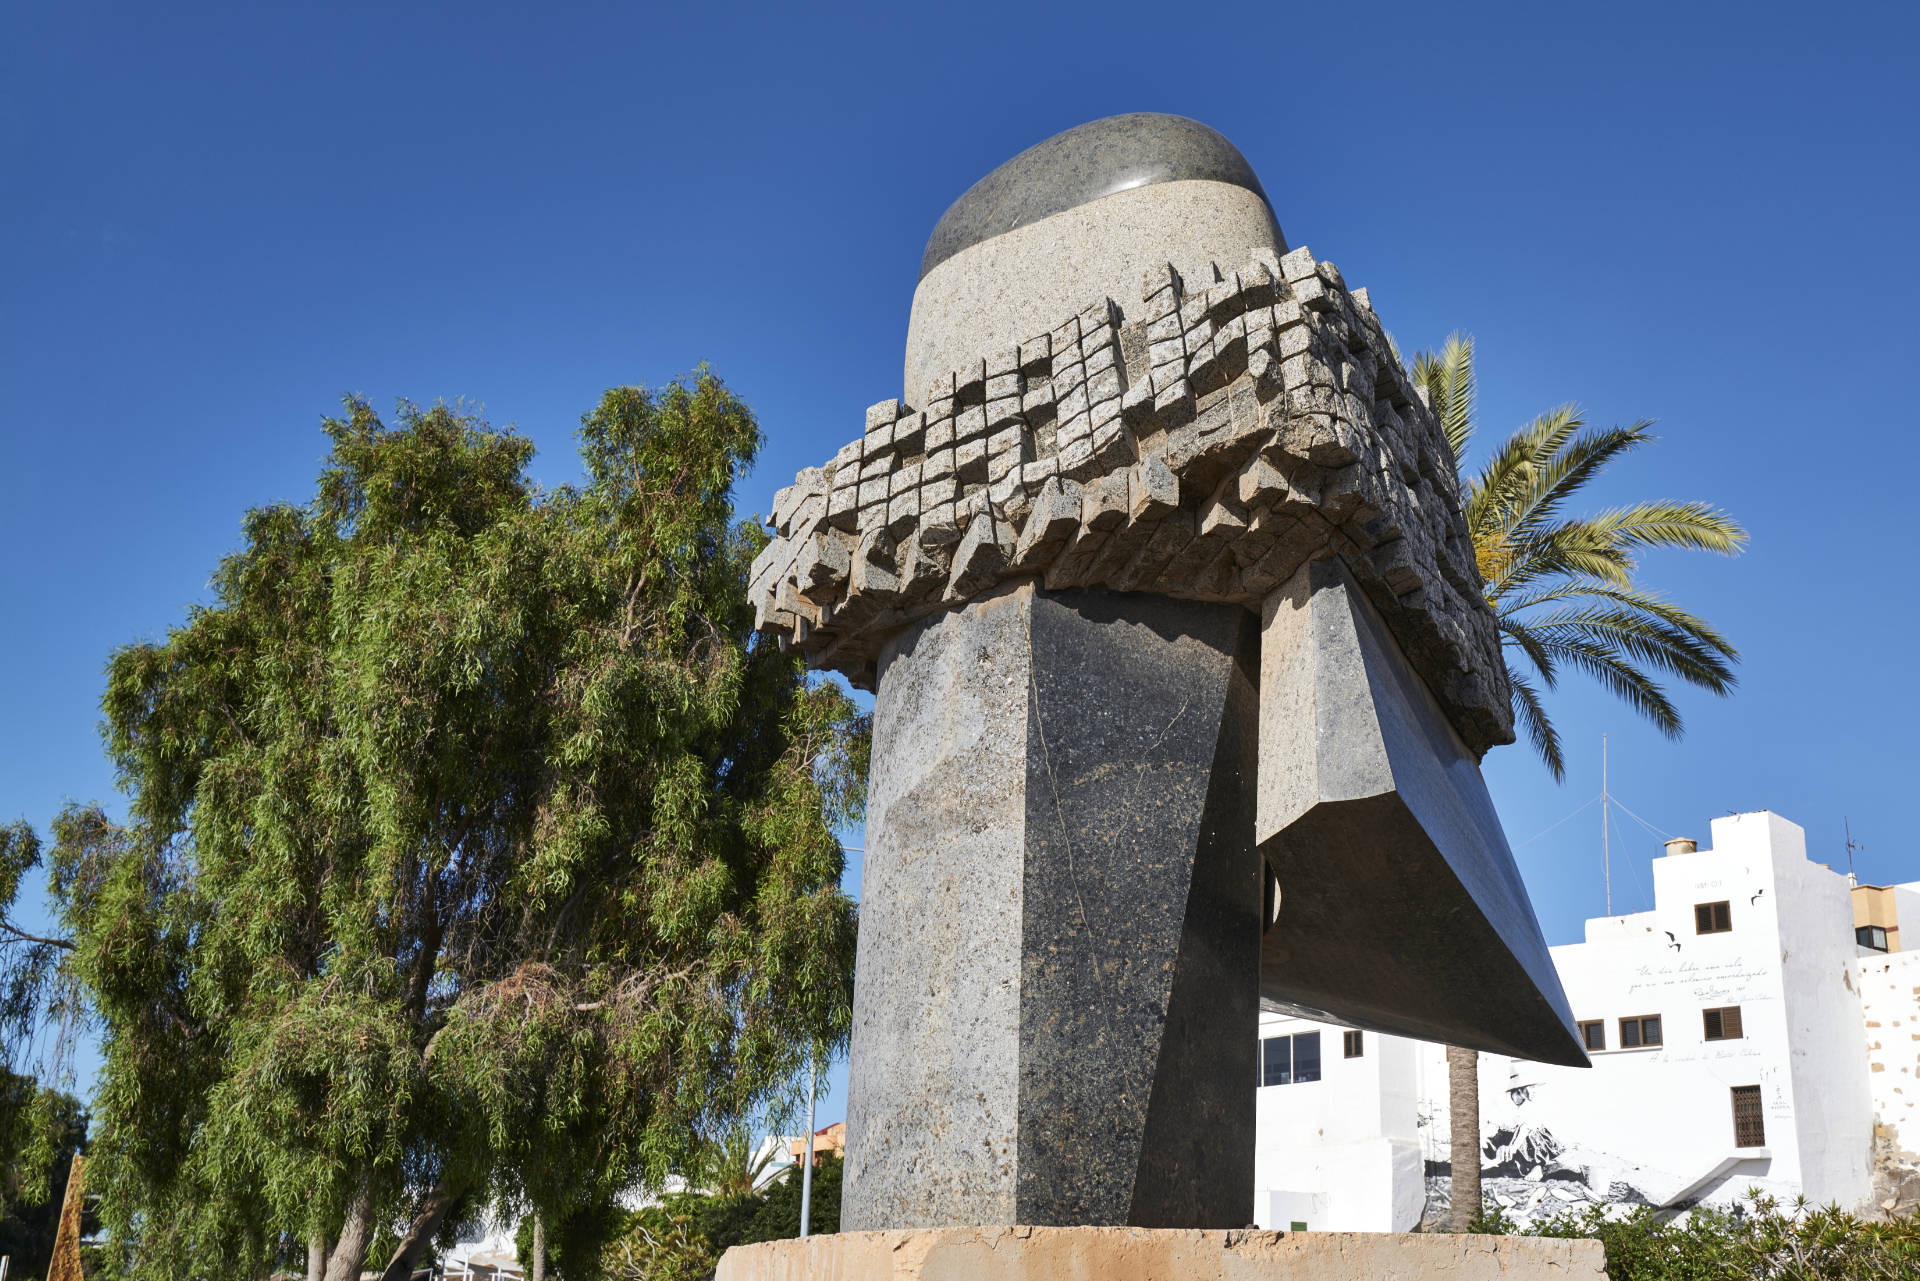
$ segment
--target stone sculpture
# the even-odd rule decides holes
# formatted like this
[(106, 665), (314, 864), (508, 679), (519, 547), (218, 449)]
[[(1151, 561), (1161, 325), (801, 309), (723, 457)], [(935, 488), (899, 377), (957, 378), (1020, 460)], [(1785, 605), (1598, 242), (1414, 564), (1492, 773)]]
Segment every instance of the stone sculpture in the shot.
[(1245, 1223), (1251, 1202), (1258, 1003), (1374, 1028), (1562, 1063), (1584, 1063), (1567, 1006), (1477, 766), (1486, 749), (1513, 736), (1495, 621), (1482, 596), (1448, 444), (1382, 330), (1368, 297), (1304, 248), (1289, 250), (1256, 176), (1231, 143), (1195, 121), (1150, 115), (1112, 117), (1051, 138), (988, 175), (949, 209), (930, 240), (908, 330), (907, 387), (925, 395), (874, 404), (857, 439), (779, 493), (751, 587), (762, 629), (877, 695), (842, 1218), (844, 1229), (1012, 1223), (1216, 1227)]

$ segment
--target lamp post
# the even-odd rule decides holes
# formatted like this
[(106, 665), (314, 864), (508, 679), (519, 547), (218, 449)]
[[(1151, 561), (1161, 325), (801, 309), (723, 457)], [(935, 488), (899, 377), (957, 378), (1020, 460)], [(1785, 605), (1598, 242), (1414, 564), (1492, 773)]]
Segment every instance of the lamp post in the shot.
[(814, 1143), (816, 1064), (814, 1057), (810, 1053), (806, 1143), (802, 1179), (799, 1231), (799, 1238), (808, 1238), (810, 1231), (810, 1207)]

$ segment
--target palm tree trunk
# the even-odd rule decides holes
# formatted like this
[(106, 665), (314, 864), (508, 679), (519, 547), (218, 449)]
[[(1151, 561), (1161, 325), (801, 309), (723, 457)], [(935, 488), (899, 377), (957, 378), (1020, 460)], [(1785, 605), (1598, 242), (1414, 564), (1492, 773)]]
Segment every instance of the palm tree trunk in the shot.
[(1474, 1050), (1449, 1046), (1447, 1050), (1451, 1147), (1451, 1207), (1448, 1226), (1452, 1232), (1464, 1232), (1481, 1207), (1481, 1138), (1477, 1054)]

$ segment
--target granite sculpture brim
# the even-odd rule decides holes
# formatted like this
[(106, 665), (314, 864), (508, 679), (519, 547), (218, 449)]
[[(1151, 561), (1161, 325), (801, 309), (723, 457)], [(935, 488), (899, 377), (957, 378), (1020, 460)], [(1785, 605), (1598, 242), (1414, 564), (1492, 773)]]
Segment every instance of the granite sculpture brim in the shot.
[[(1566, 1063), (1585, 1059), (1476, 764), (1488, 746), (1512, 740), (1510, 689), (1466, 530), (1452, 451), (1362, 291), (1304, 248), (1288, 250), (1258, 182), (1221, 159), (1231, 144), (1190, 121), (1162, 127), (1134, 118), (1069, 130), (975, 185), (930, 244), (909, 327), (907, 381), (926, 397), (874, 404), (860, 438), (775, 497), (773, 539), (750, 573), (758, 625), (815, 663), (877, 692), (842, 1222), (849, 1229), (1003, 1222), (1200, 1226), (1243, 1222), (1250, 1204), (1256, 1001), (1368, 1026)], [(1262, 915), (1263, 864), (1280, 885), (1276, 912)]]

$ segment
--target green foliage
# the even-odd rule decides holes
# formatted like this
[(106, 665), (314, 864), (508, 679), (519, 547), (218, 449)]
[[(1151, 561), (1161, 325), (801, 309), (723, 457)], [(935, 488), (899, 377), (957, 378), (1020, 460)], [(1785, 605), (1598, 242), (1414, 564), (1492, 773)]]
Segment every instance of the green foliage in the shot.
[[(1644, 1206), (1619, 1215), (1597, 1205), (1544, 1220), (1523, 1231), (1525, 1235), (1562, 1238), (1593, 1238), (1604, 1242), (1610, 1281), (1892, 1281), (1920, 1276), (1920, 1211), (1882, 1220), (1864, 1219), (1833, 1207), (1810, 1209), (1802, 1198), (1789, 1213), (1781, 1209), (1776, 1199), (1750, 1190), (1751, 1210), (1697, 1207), (1683, 1216), (1665, 1217)], [(1486, 1205), (1469, 1230), (1513, 1235), (1522, 1231), (1498, 1206)]]
[[(613, 1281), (703, 1281), (711, 1276), (722, 1254), (732, 1246), (797, 1237), (802, 1189), (800, 1170), (790, 1170), (761, 1191), (744, 1194), (691, 1192), (672, 1195), (629, 1216), (621, 1233), (602, 1253), (598, 1275)], [(842, 1159), (824, 1154), (812, 1180), (810, 1231), (826, 1235), (839, 1230)], [(583, 1274), (563, 1270), (564, 1281), (582, 1281)]]
[[(663, 389), (615, 388), (582, 423), (583, 484), (541, 493), (525, 476), (532, 445), (451, 407), (403, 408), (393, 427), (358, 400), (325, 426), (332, 447), (311, 502), (248, 512), (242, 545), (213, 575), (212, 599), (166, 636), (113, 654), (104, 701), (106, 740), (128, 800), (124, 825), (95, 807), (69, 806), (53, 824), (49, 887), (66, 938), (7, 971), (20, 1002), (45, 1014), (80, 991), (104, 1051), (89, 1181), (139, 1277), (188, 1277), (264, 1269), (318, 1237), (336, 1255), (377, 1232), (417, 1249), (474, 1206), (536, 1207), (580, 1238), (611, 1230), (603, 1210), (625, 1188), (656, 1184), (742, 1115), (782, 1102), (805, 1055), (846, 1037), (855, 924), (835, 830), (861, 806), (865, 725), (845, 696), (753, 636), (745, 574), (765, 535), (732, 519), (730, 488), (761, 442), (754, 416), (706, 370)], [(30, 831), (0, 842), (0, 890), (14, 890), (41, 857)], [(328, 1275), (357, 1276), (359, 1260), (339, 1255)], [(557, 1233), (556, 1254), (595, 1245)]]
[[(1664, 674), (1722, 696), (1733, 689), (1738, 651), (1711, 624), (1634, 582), (1641, 550), (1673, 547), (1736, 555), (1747, 543), (1746, 531), (1724, 512), (1694, 501), (1655, 500), (1575, 518), (1563, 514), (1567, 503), (1606, 466), (1652, 440), (1651, 422), (1589, 430), (1578, 408), (1568, 404), (1538, 417), (1504, 441), (1465, 487), (1465, 516), (1487, 598), (1494, 610), (1508, 659), (1515, 718), (1557, 780), (1564, 777), (1564, 754), (1540, 691), (1554, 689), (1562, 670), (1570, 667), (1599, 681), (1672, 738), (1682, 734), (1682, 718), (1658, 679)], [(1438, 353), (1416, 355), (1413, 378), (1426, 392), (1462, 470), (1474, 429), (1474, 342), (1455, 334)], [(1512, 657), (1532, 668), (1530, 677)]]
[(753, 1193), (762, 1174), (778, 1152), (770, 1147), (757, 1154), (752, 1128), (744, 1119), (706, 1144), (691, 1170), (692, 1186), (720, 1199), (745, 1197)]
[(12, 1259), (7, 1276), (24, 1281), (37, 1281), (49, 1266), (67, 1179), (74, 1153), (86, 1151), (87, 1117), (77, 1098), (39, 1085), (33, 1078), (0, 1069), (0, 1157), (6, 1162), (0, 1170), (0, 1255)]

